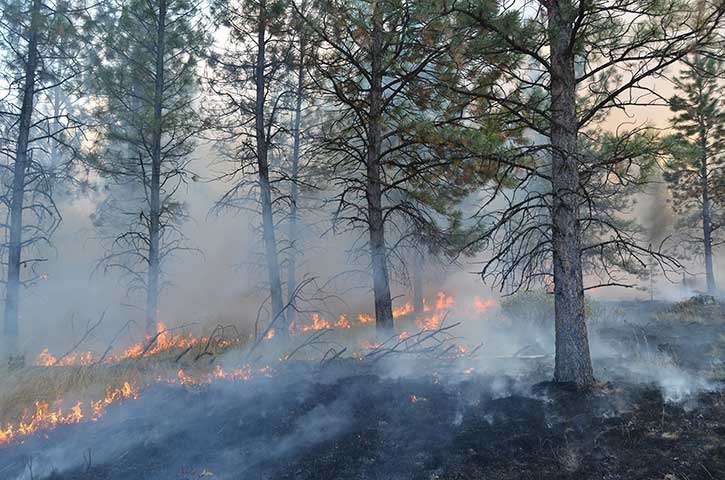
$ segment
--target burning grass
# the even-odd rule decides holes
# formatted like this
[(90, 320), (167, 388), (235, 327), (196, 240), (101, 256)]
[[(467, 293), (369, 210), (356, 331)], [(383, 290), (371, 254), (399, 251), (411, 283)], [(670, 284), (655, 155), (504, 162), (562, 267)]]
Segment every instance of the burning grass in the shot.
[[(57, 358), (46, 349), (40, 352), (34, 366), (6, 372), (0, 385), (0, 418), (13, 420), (0, 422), (0, 446), (24, 440), (28, 436), (53, 429), (59, 425), (99, 420), (108, 406), (120, 401), (138, 398), (140, 391), (158, 383), (198, 386), (222, 379), (246, 381), (256, 376), (269, 376), (273, 372), (269, 366), (253, 366), (239, 362), (231, 368), (212, 363), (218, 355), (234, 349), (240, 352), (246, 341), (238, 337), (228, 337), (220, 326), (208, 336), (195, 336), (187, 332), (177, 332), (159, 323), (156, 333), (114, 355), (104, 352), (100, 357), (92, 352), (70, 352)], [(376, 360), (392, 354), (429, 355), (444, 358), (453, 358), (466, 354), (468, 347), (454, 345), (451, 341), (455, 339), (442, 324), (447, 311), (454, 303), (453, 298), (441, 292), (432, 307), (425, 306), (424, 316), (415, 316), (410, 320), (422, 328), (417, 334), (402, 333), (382, 342), (371, 342), (364, 333), (371, 333), (373, 326), (362, 313), (358, 316), (359, 322), (355, 325), (342, 315), (334, 322), (328, 322), (316, 313), (311, 314), (309, 323), (292, 324), (290, 332), (300, 337), (299, 345), (287, 353), (275, 353), (274, 329), (269, 329), (262, 340), (268, 343), (270, 351), (279, 358), (289, 361), (296, 354), (297, 358), (320, 359), (325, 362), (336, 360), (348, 351), (359, 360)], [(396, 319), (410, 314), (413, 308), (406, 304), (396, 310)], [(332, 330), (336, 332), (335, 338), (322, 340), (323, 335)], [(327, 350), (319, 350), (323, 344)]]

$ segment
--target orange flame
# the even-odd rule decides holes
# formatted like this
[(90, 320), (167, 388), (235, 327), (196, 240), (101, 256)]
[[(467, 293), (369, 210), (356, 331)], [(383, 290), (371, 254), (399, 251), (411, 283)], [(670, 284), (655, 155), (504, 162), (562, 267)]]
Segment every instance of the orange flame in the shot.
[(410, 303), (405, 303), (405, 304), (393, 310), (392, 315), (393, 313), (393, 318), (396, 318), (407, 315), (413, 312), (414, 309), (412, 304)]
[(496, 302), (492, 299), (488, 299), (484, 300), (477, 296), (474, 299), (473, 304), (474, 310), (478, 313), (483, 313), (490, 308), (495, 306)]
[[(53, 408), (46, 402), (38, 401), (34, 403), (36, 409), (33, 413), (25, 412), (17, 423), (7, 423), (4, 427), (0, 425), (0, 445), (4, 445), (43, 430), (51, 430), (60, 425), (79, 423), (85, 418), (95, 421), (102, 416), (107, 406), (124, 398), (137, 398), (138, 390), (125, 381), (122, 386), (117, 388), (108, 387), (104, 399), (89, 402), (88, 407), (84, 407), (84, 403), (79, 401), (64, 411), (61, 407)], [(60, 404), (63, 400), (59, 400), (53, 404)]]

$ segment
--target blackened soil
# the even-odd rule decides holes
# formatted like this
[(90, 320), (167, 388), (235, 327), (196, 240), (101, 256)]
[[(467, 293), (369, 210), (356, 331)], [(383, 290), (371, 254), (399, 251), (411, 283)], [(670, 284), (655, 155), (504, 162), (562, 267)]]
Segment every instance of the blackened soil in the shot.
[(725, 393), (703, 393), (682, 403), (667, 403), (657, 388), (639, 385), (602, 385), (587, 394), (540, 384), (519, 392), (513, 381), (473, 376), (463, 381), (445, 382), (439, 374), (393, 380), (345, 366), (346, 373), (318, 373), (305, 369), (279, 373), (277, 377), (239, 384), (223, 382), (194, 390), (176, 386), (154, 387), (136, 401), (116, 406), (99, 422), (58, 428), (47, 436), (0, 451), (0, 478), (23, 478), (41, 478), (57, 480), (208, 479), (592, 479), (725, 479)]

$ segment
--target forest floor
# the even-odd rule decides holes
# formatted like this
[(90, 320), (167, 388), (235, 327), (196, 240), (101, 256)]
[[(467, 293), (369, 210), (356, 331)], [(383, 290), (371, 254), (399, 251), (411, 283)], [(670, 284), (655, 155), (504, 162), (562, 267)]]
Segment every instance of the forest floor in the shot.
[(304, 360), (280, 362), (273, 374), (256, 376), (243, 382), (228, 379), (193, 385), (160, 383), (141, 392), (137, 400), (122, 401), (109, 407), (105, 415), (96, 421), (66, 425), (0, 448), (0, 479), (63, 480), (315, 479), (547, 479), (708, 480), (725, 478), (725, 323), (696, 320), (682, 314), (654, 315), (636, 322), (606, 322), (591, 326), (593, 342), (604, 347), (595, 348), (595, 363), (600, 383), (588, 393), (546, 383), (551, 376), (551, 360), (548, 356), (502, 359), (487, 368), (474, 359), (449, 361), (394, 358), (372, 364), (349, 358), (323, 364)]

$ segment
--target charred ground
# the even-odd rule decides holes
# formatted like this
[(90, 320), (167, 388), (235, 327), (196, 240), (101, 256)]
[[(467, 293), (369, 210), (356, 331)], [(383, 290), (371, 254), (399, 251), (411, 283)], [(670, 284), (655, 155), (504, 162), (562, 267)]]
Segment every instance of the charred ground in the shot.
[(225, 380), (202, 386), (160, 385), (144, 391), (139, 400), (114, 405), (100, 421), (66, 426), (0, 451), (0, 477), (5, 478), (72, 480), (236, 478), (285, 479), (691, 479), (725, 479), (725, 390), (721, 381), (724, 326), (720, 323), (667, 318), (671, 308), (663, 306), (637, 324), (626, 321), (593, 325), (592, 341), (609, 354), (597, 360), (599, 384), (592, 391), (582, 392), (545, 382), (552, 376), (550, 357), (488, 359), (489, 372), (479, 366), (472, 374), (462, 362), (394, 359), (373, 364), (348, 359), (320, 366), (319, 362), (299, 361), (280, 364), (273, 376), (254, 379), (242, 385)]

